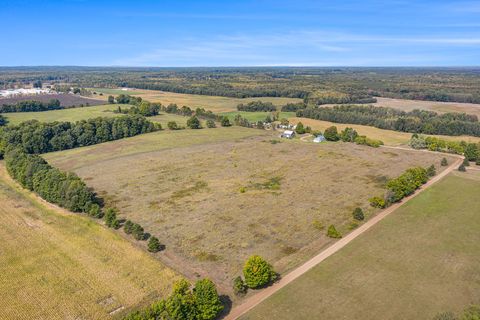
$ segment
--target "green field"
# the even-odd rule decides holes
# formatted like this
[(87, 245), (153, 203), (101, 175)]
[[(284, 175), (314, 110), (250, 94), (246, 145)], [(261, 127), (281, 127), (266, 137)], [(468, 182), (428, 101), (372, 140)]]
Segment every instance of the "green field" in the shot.
[[(251, 122), (264, 121), (267, 117), (268, 116), (272, 114), (271, 112), (254, 112), (236, 111), (232, 111), (230, 112), (224, 112), (220, 113), (221, 115), (228, 116), (231, 121), (233, 121), (233, 120), (237, 114), (239, 114), (244, 118)], [(295, 117), (295, 112), (280, 112), (280, 118), (286, 118)]]
[(1, 319), (108, 319), (117, 318), (130, 310), (150, 303), (169, 294), (173, 283), (179, 276), (143, 250), (135, 246), (114, 232), (87, 218), (54, 207), (39, 201), (37, 197), (16, 185), (9, 177), (2, 162), (0, 162), (0, 213), (2, 220), (0, 227), (0, 293)]
[(43, 122), (66, 121), (71, 122), (98, 117), (111, 117), (120, 116), (121, 114), (112, 113), (119, 106), (126, 108), (130, 106), (126, 105), (110, 104), (112, 105), (104, 105), (74, 108), (37, 112), (27, 112), (11, 113), (5, 114), (10, 124), (18, 124), (22, 122), (34, 119)]
[(367, 204), (370, 197), (383, 193), (386, 179), (397, 176), (411, 166), (438, 164), (443, 156), (431, 153), (366, 147), (343, 142), (318, 144), (308, 143), (297, 140), (279, 140), (276, 132), (238, 127), (172, 131), (167, 130), (102, 144), (43, 155), (51, 164), (64, 170), (75, 172), (109, 204), (118, 207), (122, 216), (137, 222), (153, 234), (159, 234), (166, 245), (168, 257), (175, 257), (175, 268), (184, 274), (197, 273), (212, 279), (224, 290), (231, 290), (231, 278), (239, 274), (244, 261), (250, 254), (260, 254), (273, 263), (279, 272), (284, 273), (312, 256), (333, 240), (326, 237), (324, 227), (334, 223), (343, 235), (353, 229), (351, 213), (355, 207), (362, 207), (368, 216), (376, 212)]
[(480, 221), (479, 217), (480, 209), (480, 171), (463, 173), (455, 172), (406, 204), (343, 249), (278, 292), (255, 308), (241, 319), (366, 319), (431, 319), (439, 312), (452, 311), (457, 313), (468, 305), (480, 302)]

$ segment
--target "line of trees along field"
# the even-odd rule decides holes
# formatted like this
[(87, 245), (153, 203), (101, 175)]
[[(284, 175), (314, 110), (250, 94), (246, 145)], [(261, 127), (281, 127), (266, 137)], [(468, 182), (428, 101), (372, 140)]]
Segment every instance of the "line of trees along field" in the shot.
[(480, 136), (480, 124), (476, 115), (469, 115), (462, 113), (454, 113), (438, 114), (432, 111), (420, 110), (415, 110), (408, 112), (401, 111), (396, 109), (383, 107), (355, 105), (338, 105), (340, 106), (329, 107), (309, 108), (297, 111), (297, 116), (339, 123), (357, 124), (377, 127), (378, 128), (404, 132), (445, 135), (456, 136), (461, 135)]
[(34, 100), (20, 101), (14, 104), (2, 104), (0, 107), (0, 113), (24, 112), (33, 112), (53, 110), (63, 109), (59, 100), (57, 99), (52, 99), (47, 102), (43, 102)]

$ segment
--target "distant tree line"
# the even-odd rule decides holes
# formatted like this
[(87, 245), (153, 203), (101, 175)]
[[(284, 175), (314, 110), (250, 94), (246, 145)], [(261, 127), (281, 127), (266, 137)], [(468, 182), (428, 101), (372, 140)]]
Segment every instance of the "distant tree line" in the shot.
[(464, 155), (467, 160), (470, 161), (480, 162), (480, 143), (468, 143), (464, 141), (448, 141), (440, 138), (432, 137), (426, 137), (422, 135), (414, 134), (411, 139), (409, 143), (410, 146), (415, 149), (427, 149), (431, 151), (447, 152), (455, 154)]
[(309, 108), (297, 111), (297, 116), (339, 123), (343, 123), (358, 124), (372, 126), (379, 128), (404, 132), (447, 135), (455, 136), (462, 135), (480, 136), (480, 124), (476, 115), (470, 115), (462, 113), (454, 113), (438, 114), (432, 111), (420, 110), (415, 110), (407, 112), (385, 107), (350, 105), (341, 105), (339, 106), (329, 107)]
[(145, 101), (143, 101), (137, 106), (133, 106), (129, 108), (123, 108), (119, 105), (115, 111), (114, 109), (114, 113), (131, 114), (131, 115), (136, 114), (138, 114), (146, 117), (158, 115), (161, 108), (161, 104), (154, 103), (150, 103)]
[(52, 110), (63, 109), (58, 99), (52, 99), (47, 102), (36, 101), (36, 100), (19, 101), (14, 104), (2, 104), (0, 107), (0, 113), (26, 112), (32, 112), (45, 111)]
[(297, 103), (289, 103), (281, 107), (281, 111), (284, 112), (295, 112), (299, 110), (305, 109), (307, 106), (308, 105), (304, 102), (299, 102)]
[(100, 143), (108, 141), (120, 139), (154, 131), (161, 128), (159, 124), (155, 124), (149, 121), (144, 117), (139, 115), (129, 115), (125, 116), (112, 118), (97, 118), (79, 121), (75, 123), (67, 122), (42, 123), (35, 120), (27, 121), (15, 126), (11, 126), (3, 127), (0, 133), (0, 157), (2, 156), (7, 146), (17, 146), (29, 154), (37, 154), (68, 149)]
[(270, 102), (256, 101), (252, 101), (246, 104), (241, 104), (237, 105), (237, 109), (238, 111), (257, 112), (267, 112), (276, 111), (276, 107)]
[(167, 298), (154, 303), (150, 306), (140, 311), (134, 311), (123, 318), (123, 320), (158, 320), (162, 319), (183, 320), (214, 320), (224, 308), (217, 292), (215, 285), (211, 280), (207, 279), (198, 280), (192, 289), (187, 281), (182, 279), (175, 283), (171, 295)]

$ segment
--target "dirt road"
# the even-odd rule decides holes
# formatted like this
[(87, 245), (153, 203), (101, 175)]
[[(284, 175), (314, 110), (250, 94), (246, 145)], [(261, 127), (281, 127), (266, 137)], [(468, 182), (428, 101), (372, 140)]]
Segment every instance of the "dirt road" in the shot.
[[(383, 219), (402, 205), (416, 196), (420, 193), (440, 180), (458, 167), (463, 162), (463, 158), (459, 158), (446, 169), (434, 177), (413, 194), (405, 198), (400, 202), (392, 205), (379, 213), (375, 216), (340, 240), (336, 242), (302, 265), (281, 278), (280, 280), (271, 286), (261, 290), (256, 294), (248, 298), (241, 304), (232, 309), (232, 311), (224, 319), (236, 319), (243, 315), (279, 290), (287, 285), (335, 253)], [(403, 149), (396, 147), (390, 147), (393, 148)]]

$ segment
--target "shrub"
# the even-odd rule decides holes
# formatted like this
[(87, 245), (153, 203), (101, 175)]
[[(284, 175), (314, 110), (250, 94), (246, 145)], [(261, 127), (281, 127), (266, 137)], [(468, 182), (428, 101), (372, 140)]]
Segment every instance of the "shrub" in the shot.
[(442, 158), (441, 162), (441, 166), (447, 166), (448, 164), (448, 162), (446, 158), (444, 158), (446, 157)]
[(157, 252), (161, 250), (161, 245), (159, 241), (159, 239), (153, 236), (149, 238), (148, 247), (148, 251), (151, 252)]
[(358, 134), (353, 128), (347, 127), (340, 133), (340, 139), (345, 142), (354, 142), (355, 140), (358, 136)]
[(105, 214), (104, 217), (106, 225), (111, 228), (117, 229), (120, 227), (120, 223), (119, 222), (117, 219), (117, 210), (113, 208), (108, 208), (105, 210)]
[(384, 199), (380, 197), (374, 197), (370, 199), (369, 200), (370, 204), (372, 207), (379, 208), (384, 208), (386, 207), (386, 203)]
[(110, 95), (108, 97), (108, 102), (109, 104), (113, 104), (115, 101), (114, 96)]
[(231, 124), (228, 117), (227, 116), (223, 116), (221, 120), (221, 126), (223, 127), (227, 127), (231, 126)]
[(248, 288), (245, 284), (243, 280), (240, 276), (239, 276), (234, 279), (233, 286), (234, 293), (237, 295), (244, 295), (247, 291)]
[(196, 282), (195, 286), (193, 290), (193, 295), (195, 303), (197, 318), (195, 319), (204, 320), (208, 320), (215, 319), (219, 313), (223, 310), (223, 306), (218, 296), (216, 288), (214, 284), (211, 280), (207, 279), (203, 279)]
[(357, 207), (353, 212), (352, 214), (354, 219), (360, 221), (364, 220), (364, 214), (362, 209)]
[(134, 223), (132, 227), (132, 233), (133, 237), (137, 240), (144, 240), (145, 235), (144, 234), (144, 229), (139, 224), (135, 223)]
[(276, 274), (273, 269), (271, 265), (258, 255), (254, 255), (249, 258), (245, 264), (243, 270), (246, 285), (250, 288), (256, 288), (264, 286), (268, 284), (276, 279)]
[(465, 166), (463, 165), (465, 164), (461, 164), (458, 168), (458, 171), (463, 172), (467, 171), (466, 170)]
[(480, 318), (480, 306), (474, 305), (464, 310), (464, 311), (460, 319), (461, 320), (479, 320)]
[(98, 218), (102, 218), (103, 214), (99, 205), (95, 203), (93, 204), (91, 204), (89, 209), (88, 211), (88, 215), (92, 217)]
[(124, 225), (124, 232), (127, 234), (131, 234), (133, 229), (134, 224), (131, 220), (127, 220)]
[(215, 128), (216, 126), (215, 122), (211, 119), (208, 119), (206, 122), (206, 126), (209, 128)]
[(337, 128), (336, 126), (332, 126), (328, 128), (324, 131), (324, 137), (329, 141), (337, 141), (339, 140)]
[(388, 190), (393, 193), (392, 202), (397, 202), (407, 196), (411, 194), (423, 184), (427, 182), (428, 180), (427, 170), (420, 167), (410, 168), (404, 173), (398, 177), (389, 181), (387, 185)]
[(296, 129), (295, 130), (297, 134), (304, 134), (306, 132), (305, 129), (305, 128), (302, 122), (300, 122), (296, 125)]
[(451, 312), (443, 312), (438, 314), (432, 319), (435, 320), (457, 320), (456, 316)]
[(342, 236), (336, 229), (334, 225), (330, 225), (328, 228), (327, 232), (327, 236), (331, 238), (341, 238)]
[(187, 127), (189, 127), (191, 129), (200, 129), (202, 128), (199, 120), (196, 116), (191, 116), (187, 121)]
[(428, 177), (432, 177), (436, 175), (436, 169), (434, 165), (432, 164), (427, 170), (427, 175)]
[(177, 123), (175, 121), (171, 121), (167, 123), (167, 127), (171, 130), (177, 130), (179, 129)]

